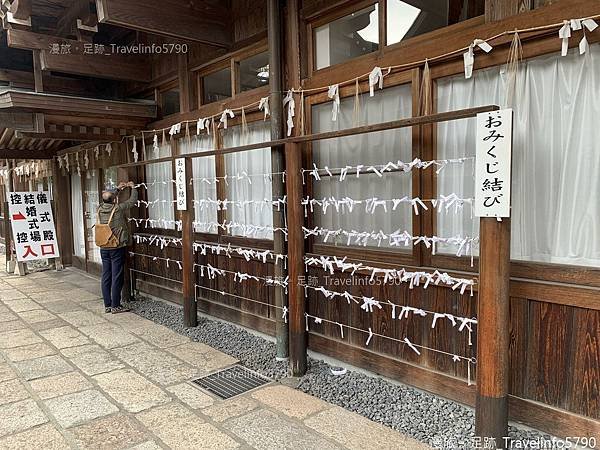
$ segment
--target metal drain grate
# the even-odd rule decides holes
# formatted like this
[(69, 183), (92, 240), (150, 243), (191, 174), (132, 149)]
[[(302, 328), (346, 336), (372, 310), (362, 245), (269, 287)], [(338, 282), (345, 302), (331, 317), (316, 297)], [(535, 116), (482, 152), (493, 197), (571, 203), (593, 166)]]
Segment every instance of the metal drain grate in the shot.
[(263, 376), (240, 365), (236, 365), (229, 368), (221, 370), (209, 375), (192, 380), (193, 383), (223, 399), (228, 399), (244, 393), (273, 381), (268, 378)]

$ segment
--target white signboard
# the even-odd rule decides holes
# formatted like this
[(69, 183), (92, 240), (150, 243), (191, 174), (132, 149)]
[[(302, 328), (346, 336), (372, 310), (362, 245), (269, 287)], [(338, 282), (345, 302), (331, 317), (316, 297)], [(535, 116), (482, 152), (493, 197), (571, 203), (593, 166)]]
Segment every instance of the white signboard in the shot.
[(477, 114), (476, 168), (475, 179), (475, 215), (479, 217), (510, 217), (511, 191), (511, 166), (513, 109), (508, 109)]
[(178, 158), (175, 160), (176, 180), (176, 196), (177, 210), (187, 210), (186, 178), (186, 163), (185, 158)]
[(11, 192), (7, 193), (12, 231), (16, 251), (17, 261), (24, 262), (33, 260), (59, 257), (59, 252), (54, 221), (50, 201), (49, 193), (44, 191), (36, 192)]

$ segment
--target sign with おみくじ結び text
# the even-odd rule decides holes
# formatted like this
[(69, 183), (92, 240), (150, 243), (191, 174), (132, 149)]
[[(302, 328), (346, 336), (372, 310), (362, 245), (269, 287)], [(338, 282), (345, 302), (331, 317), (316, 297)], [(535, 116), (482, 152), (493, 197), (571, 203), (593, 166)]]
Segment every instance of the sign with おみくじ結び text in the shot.
[(186, 163), (185, 158), (177, 158), (175, 161), (176, 178), (175, 182), (176, 186), (176, 200), (177, 210), (186, 210), (187, 208), (186, 178)]
[(60, 257), (49, 194), (46, 190), (36, 192), (7, 192), (7, 198), (9, 207), (8, 211), (10, 218), (17, 261), (24, 262), (40, 259)]
[(475, 181), (475, 215), (479, 217), (510, 217), (511, 191), (511, 166), (513, 109), (505, 109), (477, 114)]

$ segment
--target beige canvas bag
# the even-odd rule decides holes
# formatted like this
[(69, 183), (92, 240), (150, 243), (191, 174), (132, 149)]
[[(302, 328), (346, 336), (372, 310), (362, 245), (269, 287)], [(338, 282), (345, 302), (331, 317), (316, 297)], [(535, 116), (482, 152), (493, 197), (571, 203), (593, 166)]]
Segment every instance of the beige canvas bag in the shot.
[(100, 224), (100, 211), (98, 211), (97, 216), (97, 221), (94, 227), (95, 229), (95, 242), (98, 247), (103, 248), (116, 248), (119, 244), (119, 240), (117, 236), (115, 236), (110, 226), (113, 216), (116, 210), (116, 205), (112, 210), (107, 224)]

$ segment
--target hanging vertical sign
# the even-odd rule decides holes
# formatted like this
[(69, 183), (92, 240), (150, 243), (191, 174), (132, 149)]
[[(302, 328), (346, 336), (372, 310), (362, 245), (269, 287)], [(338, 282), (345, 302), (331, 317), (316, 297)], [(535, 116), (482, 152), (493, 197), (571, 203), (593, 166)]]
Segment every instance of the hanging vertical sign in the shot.
[(11, 192), (7, 194), (12, 232), (16, 251), (17, 261), (24, 262), (40, 259), (59, 257), (59, 253), (55, 227), (48, 191), (40, 191), (38, 192)]
[(176, 196), (177, 210), (186, 210), (187, 208), (186, 178), (186, 163), (185, 158), (178, 158), (175, 160), (176, 182)]
[(475, 215), (479, 217), (510, 217), (511, 189), (511, 166), (513, 109), (505, 109), (477, 114), (475, 193)]

